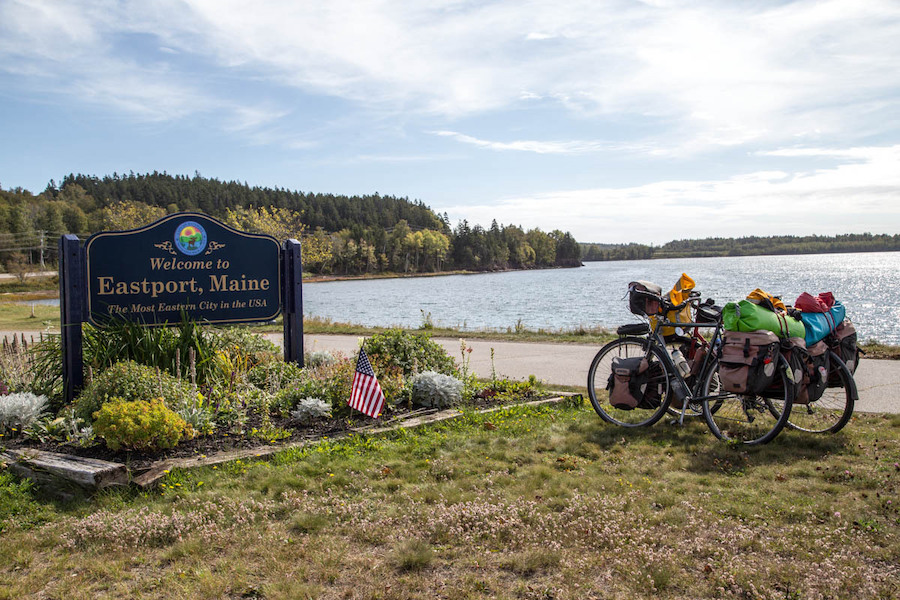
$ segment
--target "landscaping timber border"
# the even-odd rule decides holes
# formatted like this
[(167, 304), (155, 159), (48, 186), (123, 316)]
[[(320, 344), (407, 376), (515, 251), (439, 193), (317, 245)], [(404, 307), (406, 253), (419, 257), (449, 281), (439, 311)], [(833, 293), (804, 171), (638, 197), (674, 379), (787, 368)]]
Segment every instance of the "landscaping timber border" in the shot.
[[(321, 442), (325, 438), (318, 438), (280, 445), (268, 445), (193, 457), (164, 459), (152, 464), (148, 469), (133, 477), (125, 465), (70, 455), (26, 449), (0, 453), (0, 462), (6, 462), (10, 468), (22, 476), (33, 480), (40, 485), (57, 488), (75, 485), (84, 490), (93, 491), (112, 485), (125, 485), (131, 483), (143, 489), (152, 488), (173, 469), (187, 469), (221, 464), (241, 459), (267, 459), (284, 450), (307, 447)], [(457, 418), (465, 414), (456, 408), (422, 414), (421, 410), (393, 425), (381, 426), (370, 425), (354, 428), (330, 438), (341, 439), (354, 434), (376, 435), (403, 429), (409, 429)], [(503, 405), (475, 411), (478, 414), (487, 414), (510, 408), (558, 403), (565, 399), (580, 394), (565, 392), (552, 392), (555, 396), (528, 402)]]

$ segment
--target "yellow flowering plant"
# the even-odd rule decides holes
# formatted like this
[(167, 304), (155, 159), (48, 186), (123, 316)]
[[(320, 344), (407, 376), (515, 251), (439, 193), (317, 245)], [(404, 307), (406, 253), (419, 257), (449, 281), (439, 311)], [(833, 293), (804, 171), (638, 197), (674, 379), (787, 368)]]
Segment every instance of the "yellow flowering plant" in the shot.
[(192, 428), (176, 413), (167, 407), (160, 397), (147, 401), (125, 401), (114, 399), (104, 405), (95, 414), (94, 433), (105, 440), (108, 447), (114, 451), (122, 448), (154, 451), (175, 447), (184, 436), (193, 437)]

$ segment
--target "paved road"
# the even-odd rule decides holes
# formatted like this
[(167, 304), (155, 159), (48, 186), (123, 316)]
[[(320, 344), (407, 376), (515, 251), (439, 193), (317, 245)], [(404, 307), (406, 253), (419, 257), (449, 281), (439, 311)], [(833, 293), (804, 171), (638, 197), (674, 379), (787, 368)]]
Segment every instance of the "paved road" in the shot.
[[(524, 343), (493, 341), (467, 340), (467, 345), (473, 348), (470, 358), (470, 368), (481, 377), (490, 377), (493, 367), (498, 375), (522, 380), (532, 374), (549, 384), (580, 386), (586, 386), (588, 367), (600, 346), (570, 344)], [(861, 412), (881, 412), (900, 413), (900, 361), (863, 359), (855, 375), (860, 398), (854, 410)], [(358, 351), (359, 338), (352, 336), (322, 335), (307, 335), (305, 339), (305, 350), (322, 350), (339, 351), (349, 355)], [(460, 357), (460, 339), (445, 339), (435, 338), (459, 363)], [(272, 341), (280, 342), (280, 335), (271, 335)], [(491, 348), (494, 353), (493, 366), (491, 359)]]
[[(588, 368), (599, 346), (570, 344), (526, 343), (496, 341), (466, 340), (467, 345), (473, 349), (469, 355), (471, 371), (482, 377), (490, 377), (493, 369), (498, 375), (522, 380), (532, 374), (549, 384), (584, 387), (586, 383)], [(855, 376), (860, 398), (855, 410), (862, 412), (879, 412), (900, 413), (900, 361), (863, 359)], [(361, 338), (347, 335), (305, 335), (305, 347), (306, 351), (325, 350), (352, 355), (357, 352)], [(434, 338), (459, 362), (461, 357), (459, 339)], [(266, 334), (272, 341), (280, 345), (282, 334)], [(10, 333), (0, 332), (0, 339)]]
[[(24, 277), (29, 278), (51, 276), (56, 275), (58, 271), (45, 271), (41, 272), (27, 273)], [(13, 281), (17, 279), (17, 276), (7, 273), (0, 273), (0, 281)]]

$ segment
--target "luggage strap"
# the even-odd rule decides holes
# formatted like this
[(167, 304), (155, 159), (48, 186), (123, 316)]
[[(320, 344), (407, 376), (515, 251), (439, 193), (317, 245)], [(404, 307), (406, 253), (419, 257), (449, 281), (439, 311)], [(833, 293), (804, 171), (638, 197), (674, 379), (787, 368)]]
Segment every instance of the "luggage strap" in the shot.
[(790, 332), (786, 316), (780, 313), (775, 313), (777, 319), (781, 335), (781, 337), (786, 338), (790, 337)]

